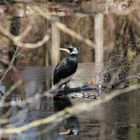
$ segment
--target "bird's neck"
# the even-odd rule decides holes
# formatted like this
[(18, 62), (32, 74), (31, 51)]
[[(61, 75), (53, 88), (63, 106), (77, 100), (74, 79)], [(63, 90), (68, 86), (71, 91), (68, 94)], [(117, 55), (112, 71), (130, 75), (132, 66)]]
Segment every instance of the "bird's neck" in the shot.
[(77, 55), (79, 54), (70, 54), (70, 56), (75, 57), (79, 56)]
[(76, 62), (78, 62), (78, 55), (76, 54), (71, 54), (70, 56), (70, 60)]

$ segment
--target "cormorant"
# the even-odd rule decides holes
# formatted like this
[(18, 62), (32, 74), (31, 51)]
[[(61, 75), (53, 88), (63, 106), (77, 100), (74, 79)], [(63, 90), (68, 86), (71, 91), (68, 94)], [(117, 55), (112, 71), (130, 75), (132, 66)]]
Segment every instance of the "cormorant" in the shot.
[(76, 72), (78, 64), (78, 49), (74, 46), (70, 45), (66, 48), (61, 48), (59, 49), (65, 51), (70, 54), (68, 55), (70, 56), (68, 56), (64, 58), (56, 65), (53, 76), (53, 84), (57, 86), (58, 87), (60, 87), (65, 84), (65, 86), (67, 82), (68, 83), (71, 79), (72, 75)]

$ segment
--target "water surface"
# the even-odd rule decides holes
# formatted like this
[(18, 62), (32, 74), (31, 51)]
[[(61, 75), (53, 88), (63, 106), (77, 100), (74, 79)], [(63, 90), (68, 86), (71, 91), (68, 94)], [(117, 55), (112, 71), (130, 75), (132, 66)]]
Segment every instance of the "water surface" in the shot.
[[(71, 117), (61, 122), (44, 125), (38, 127), (32, 128), (19, 134), (11, 135), (6, 139), (11, 140), (94, 140), (140, 140), (140, 101), (140, 95), (138, 90), (136, 90), (119, 96), (111, 101), (105, 104), (100, 105), (93, 111), (87, 112), (83, 112), (77, 115)], [(62, 110), (66, 107), (69, 107), (75, 104), (82, 102), (90, 102), (94, 101), (93, 99), (83, 98), (74, 98), (70, 99), (66, 96), (62, 98), (58, 96), (53, 96), (49, 97), (44, 97), (39, 100), (35, 100), (30, 104), (26, 104), (23, 106), (16, 106), (1, 108), (1, 118), (8, 118), (10, 123), (0, 126), (3, 127), (17, 127), (39, 119), (47, 117), (57, 112)], [(38, 68), (40, 67), (33, 68), (29, 67), (24, 69), (19, 73), (24, 81), (22, 85), (9, 96), (6, 100), (6, 102), (13, 100), (21, 100), (23, 101), (38, 94), (43, 95), (44, 92), (49, 89), (51, 84), (51, 80), (52, 68)], [(84, 85), (86, 83), (91, 83), (95, 77), (94, 68), (94, 64), (81, 64), (79, 67), (77, 72), (74, 76), (70, 83), (70, 87), (76, 87)]]

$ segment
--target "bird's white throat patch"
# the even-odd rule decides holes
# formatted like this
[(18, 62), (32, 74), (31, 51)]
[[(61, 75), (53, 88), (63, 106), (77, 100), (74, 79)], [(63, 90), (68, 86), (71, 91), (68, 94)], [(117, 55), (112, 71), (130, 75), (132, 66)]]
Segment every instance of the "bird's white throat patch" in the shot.
[(78, 51), (76, 47), (75, 46), (70, 54), (78, 54)]

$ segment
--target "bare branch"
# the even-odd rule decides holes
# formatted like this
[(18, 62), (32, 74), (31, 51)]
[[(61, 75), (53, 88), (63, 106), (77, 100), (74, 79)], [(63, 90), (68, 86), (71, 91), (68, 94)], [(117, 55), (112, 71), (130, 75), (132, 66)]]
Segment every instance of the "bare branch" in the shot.
[(21, 39), (20, 35), (15, 37), (16, 36), (14, 36), (8, 31), (4, 29), (5, 28), (0, 25), (0, 32), (7, 37), (12, 41), (13, 41), (14, 44), (20, 47), (27, 48), (31, 48), (29, 49), (36, 48), (37, 48), (41, 46), (49, 40), (49, 35), (47, 34), (44, 36), (42, 40), (35, 43), (23, 43), (19, 40)]
[[(104, 103), (106, 103), (108, 102), (117, 96), (121, 94), (123, 94), (140, 88), (140, 85), (135, 85), (124, 89), (118, 90), (115, 91), (108, 95), (103, 96), (97, 100), (95, 100), (89, 103), (80, 103), (72, 107), (65, 108), (65, 109), (57, 113), (46, 118), (41, 119), (33, 121), (32, 122), (19, 127), (7, 128), (0, 129), (0, 133), (1, 135), (4, 134), (15, 134), (20, 133), (34, 127), (36, 127), (40, 125), (45, 124), (59, 122), (73, 115), (78, 114), (84, 111), (88, 111), (93, 110), (98, 106)], [(46, 94), (48, 93), (47, 91)]]
[(32, 25), (29, 23), (26, 28), (23, 32), (23, 33), (20, 34), (20, 40), (21, 40), (29, 33), (32, 28)]
[(40, 8), (35, 6), (31, 7), (33, 8), (33, 10), (40, 14), (42, 16), (54, 23), (60, 30), (64, 32), (77, 39), (78, 39), (78, 40), (83, 42), (89, 46), (94, 47), (95, 46), (94, 43), (95, 42), (93, 42), (87, 38), (84, 37), (72, 30), (65, 25), (60, 22), (53, 20), (53, 17), (52, 19), (50, 15), (45, 12)]

